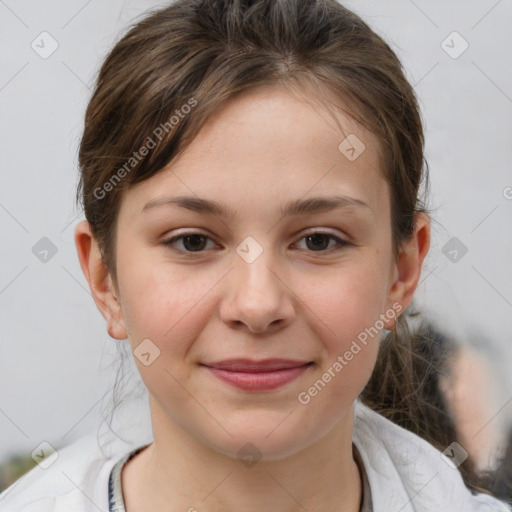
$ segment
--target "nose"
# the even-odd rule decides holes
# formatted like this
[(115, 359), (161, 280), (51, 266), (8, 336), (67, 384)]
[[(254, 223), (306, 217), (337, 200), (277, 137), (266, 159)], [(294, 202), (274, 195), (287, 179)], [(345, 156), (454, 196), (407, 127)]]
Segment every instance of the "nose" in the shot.
[(261, 333), (274, 332), (290, 324), (295, 314), (293, 295), (284, 278), (274, 264), (265, 255), (265, 250), (254, 262), (248, 263), (236, 255), (234, 267), (229, 273), (225, 282), (226, 290), (225, 298), (222, 302), (220, 309), (221, 320), (233, 328), (246, 328), (252, 333)]

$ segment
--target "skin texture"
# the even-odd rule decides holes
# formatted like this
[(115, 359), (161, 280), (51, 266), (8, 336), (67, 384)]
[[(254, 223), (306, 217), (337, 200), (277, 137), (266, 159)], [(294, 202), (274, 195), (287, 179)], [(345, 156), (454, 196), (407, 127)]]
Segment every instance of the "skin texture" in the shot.
[[(353, 403), (368, 381), (377, 356), (380, 336), (374, 336), (306, 406), (297, 401), (299, 393), (308, 390), (365, 329), (375, 325), (379, 316), (398, 304), (404, 311), (412, 298), (430, 242), (429, 218), (418, 213), (415, 234), (404, 244), (396, 261), (392, 253), (389, 187), (379, 171), (379, 150), (377, 138), (342, 112), (334, 117), (306, 94), (298, 96), (277, 86), (253, 90), (225, 103), (205, 125), (186, 151), (158, 174), (126, 191), (121, 202), (116, 237), (118, 290), (114, 289), (86, 220), (76, 227), (75, 240), (82, 268), (111, 337), (128, 340), (133, 351), (146, 338), (159, 348), (161, 354), (148, 366), (134, 359), (149, 393), (154, 442), (123, 469), (123, 490), (128, 511), (175, 511), (278, 510), (283, 512), (333, 510), (357, 512), (361, 497), (360, 475), (352, 455)], [(287, 358), (314, 363), (296, 379), (273, 391), (241, 391), (217, 379), (202, 363), (233, 358)], [(279, 209), (292, 200), (337, 195), (364, 200), (368, 207), (351, 207), (284, 218)], [(149, 201), (180, 195), (209, 199), (225, 205), (237, 214), (231, 219), (169, 205), (143, 209)], [(348, 134), (355, 134), (367, 146), (357, 159), (350, 161), (337, 148)], [(263, 252), (250, 264), (236, 251), (250, 235)], [(248, 441), (256, 446), (261, 459), (249, 468), (236, 455)], [(187, 243), (183, 238), (168, 246), (163, 241), (193, 231), (210, 237)], [(315, 243), (304, 236), (321, 230), (350, 243), (339, 247), (335, 239), (323, 237)], [(393, 329), (395, 320), (386, 320), (383, 327)]]

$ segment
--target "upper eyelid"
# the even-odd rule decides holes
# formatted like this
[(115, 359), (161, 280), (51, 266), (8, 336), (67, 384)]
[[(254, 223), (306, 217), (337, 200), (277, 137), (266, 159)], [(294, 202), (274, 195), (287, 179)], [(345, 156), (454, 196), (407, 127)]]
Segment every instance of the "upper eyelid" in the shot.
[[(166, 239), (166, 240), (170, 240), (192, 235), (196, 234), (205, 236), (215, 241), (215, 237), (207, 233), (197, 230), (186, 231), (175, 235)], [(307, 231), (302, 233), (301, 238), (310, 234), (314, 234), (318, 233), (340, 238), (340, 236), (334, 233), (327, 228), (309, 228)]]
[[(303, 233), (298, 237), (296, 242), (300, 241), (307, 236), (314, 234), (324, 234), (336, 240), (339, 245), (349, 245), (351, 242), (332, 232), (325, 228), (311, 228)], [(200, 235), (204, 236), (212, 241), (217, 244), (219, 244), (214, 237), (206, 233), (199, 231), (187, 231), (165, 239), (162, 243), (168, 245), (187, 236), (196, 235)], [(193, 253), (193, 251), (181, 251), (184, 252), (188, 252)], [(321, 252), (327, 252), (325, 251), (318, 251)], [(202, 251), (196, 251), (199, 252), (204, 252)]]

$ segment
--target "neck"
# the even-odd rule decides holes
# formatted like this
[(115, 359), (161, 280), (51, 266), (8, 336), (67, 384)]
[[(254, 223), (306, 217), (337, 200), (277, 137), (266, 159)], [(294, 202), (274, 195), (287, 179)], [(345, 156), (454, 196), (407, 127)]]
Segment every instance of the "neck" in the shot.
[(122, 474), (123, 491), (127, 512), (136, 512), (144, 510), (175, 512), (222, 512), (240, 510), (247, 512), (259, 512), (263, 510), (273, 510), (287, 512), (332, 510), (342, 512), (359, 512), (362, 489), (360, 474), (352, 453), (353, 410), (350, 410), (323, 438), (294, 454), (278, 460), (260, 460), (253, 464), (244, 462), (206, 446), (174, 423), (154, 422), (154, 443), (134, 457), (125, 467)]

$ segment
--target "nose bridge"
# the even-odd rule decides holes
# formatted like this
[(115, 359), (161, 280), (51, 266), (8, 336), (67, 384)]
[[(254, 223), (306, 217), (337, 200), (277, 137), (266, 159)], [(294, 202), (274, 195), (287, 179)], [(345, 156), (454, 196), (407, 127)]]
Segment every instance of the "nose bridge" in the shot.
[(279, 272), (276, 268), (276, 261), (270, 249), (264, 249), (252, 239), (241, 243), (237, 250), (234, 261), (234, 267), (229, 284), (228, 298), (224, 305), (223, 316), (225, 321), (238, 324), (242, 322), (253, 332), (266, 330), (272, 325), (282, 324), (293, 315), (293, 306), (285, 287), (279, 277)]
[[(272, 268), (276, 266), (271, 249), (261, 247), (261, 249), (254, 247), (254, 242), (241, 243), (237, 249), (238, 257), (236, 263), (236, 286), (237, 294), (242, 294), (245, 300), (260, 302), (263, 298), (269, 303), (280, 295), (280, 290), (279, 281), (275, 275), (276, 271)], [(242, 252), (248, 248), (247, 253)]]

